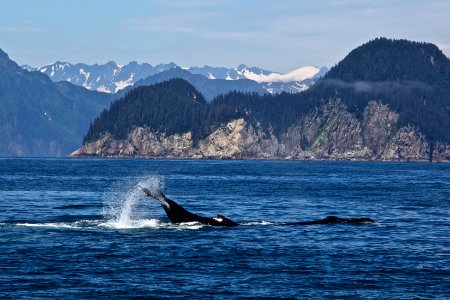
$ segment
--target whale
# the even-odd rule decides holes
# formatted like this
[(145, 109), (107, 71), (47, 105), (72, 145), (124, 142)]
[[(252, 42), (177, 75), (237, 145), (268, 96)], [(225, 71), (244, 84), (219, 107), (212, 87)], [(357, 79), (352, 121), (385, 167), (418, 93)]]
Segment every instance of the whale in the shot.
[(293, 222), (288, 222), (280, 224), (281, 225), (317, 225), (324, 224), (322, 225), (335, 224), (351, 224), (355, 225), (360, 224), (365, 224), (376, 223), (373, 219), (365, 217), (351, 218), (342, 218), (335, 216), (328, 216), (320, 220), (307, 221)]
[[(222, 227), (232, 227), (240, 225), (240, 224), (220, 214), (215, 217), (204, 217), (191, 212), (186, 209), (176, 202), (166, 197), (161, 190), (150, 190), (146, 188), (140, 187), (145, 195), (158, 201), (161, 205), (170, 221), (174, 224), (177, 224), (189, 222), (196, 222), (207, 225)], [(286, 222), (274, 223), (274, 225), (286, 226), (303, 225), (319, 225), (342, 224), (367, 224), (376, 222), (370, 218), (342, 218), (335, 216), (328, 216), (319, 220), (292, 222)]]
[(203, 224), (214, 226), (223, 226), (230, 227), (239, 225), (239, 224), (228, 218), (220, 214), (215, 217), (204, 217), (191, 212), (190, 212), (174, 201), (168, 198), (164, 195), (162, 191), (158, 190), (150, 190), (146, 188), (141, 188), (144, 193), (148, 196), (159, 201), (169, 219), (173, 224), (177, 224), (189, 222), (197, 222)]

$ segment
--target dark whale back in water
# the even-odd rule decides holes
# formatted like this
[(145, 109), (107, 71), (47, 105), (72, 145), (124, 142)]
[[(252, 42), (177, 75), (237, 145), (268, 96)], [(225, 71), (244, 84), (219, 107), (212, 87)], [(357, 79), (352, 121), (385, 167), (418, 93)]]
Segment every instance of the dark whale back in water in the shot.
[(325, 224), (363, 224), (374, 223), (374, 220), (370, 218), (342, 218), (334, 216), (328, 216), (324, 218), (324, 219), (312, 221), (297, 222), (283, 223), (283, 225), (306, 225)]
[[(175, 224), (190, 222), (196, 222), (213, 226), (237, 226), (239, 224), (224, 216), (219, 214), (214, 218), (210, 218), (201, 216), (188, 211), (174, 201), (166, 197), (160, 190), (152, 191), (145, 188), (141, 188), (146, 195), (159, 201), (171, 222)], [(374, 220), (367, 218), (341, 218), (334, 216), (329, 216), (323, 219), (311, 221), (279, 223), (276, 225), (307, 225), (330, 224), (361, 224), (374, 223)]]

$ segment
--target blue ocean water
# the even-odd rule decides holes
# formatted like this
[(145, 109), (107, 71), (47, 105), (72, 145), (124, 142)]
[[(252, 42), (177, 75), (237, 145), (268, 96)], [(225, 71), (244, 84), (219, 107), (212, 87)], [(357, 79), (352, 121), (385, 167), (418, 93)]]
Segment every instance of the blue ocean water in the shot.
[[(307, 298), (352, 299), (448, 299), (450, 292), (450, 164), (265, 161), (131, 160), (61, 159), (0, 159), (0, 299), (138, 299), (151, 298), (186, 299)], [(158, 202), (142, 195), (136, 187), (140, 185), (162, 185), (167, 196), (191, 211), (207, 216), (215, 216), (218, 212), (244, 225), (231, 228), (217, 228), (196, 224), (171, 225)], [(347, 217), (371, 217), (376, 224), (344, 225), (277, 226), (274, 222), (303, 221), (320, 219), (328, 215)]]

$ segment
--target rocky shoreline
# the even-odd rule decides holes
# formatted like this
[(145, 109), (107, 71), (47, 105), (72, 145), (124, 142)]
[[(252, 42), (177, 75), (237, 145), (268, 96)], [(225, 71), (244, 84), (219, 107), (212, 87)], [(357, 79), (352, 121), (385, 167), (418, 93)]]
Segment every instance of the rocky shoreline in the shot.
[(338, 99), (326, 103), (302, 117), (298, 122), (278, 137), (270, 130), (264, 130), (259, 123), (252, 124), (243, 118), (236, 119), (224, 124), (205, 137), (194, 143), (190, 132), (179, 134), (167, 135), (163, 132), (156, 132), (149, 128), (137, 127), (130, 132), (127, 139), (116, 140), (108, 132), (98, 140), (85, 144), (70, 155), (72, 157), (131, 158), (167, 158), (190, 159), (226, 159), (319, 160), (372, 161), (450, 162), (450, 146), (439, 143), (430, 144), (427, 138), (414, 126), (398, 126), (398, 114), (390, 110), (388, 106), (376, 101), (369, 102), (360, 119), (349, 113), (344, 103)]

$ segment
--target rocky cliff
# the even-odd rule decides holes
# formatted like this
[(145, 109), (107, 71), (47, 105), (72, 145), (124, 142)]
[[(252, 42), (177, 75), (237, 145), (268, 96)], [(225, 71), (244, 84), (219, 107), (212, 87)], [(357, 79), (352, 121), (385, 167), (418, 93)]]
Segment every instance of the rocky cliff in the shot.
[(370, 101), (359, 118), (348, 111), (346, 106), (340, 99), (325, 102), (302, 117), (284, 133), (275, 135), (270, 128), (265, 130), (258, 122), (250, 122), (244, 118), (237, 118), (217, 128), (205, 137), (197, 141), (193, 140), (191, 132), (167, 135), (163, 132), (158, 132), (146, 127), (136, 127), (128, 135), (127, 139), (119, 140), (113, 138), (108, 132), (95, 141), (87, 143), (70, 155), (74, 157), (122, 157), (145, 158), (200, 158), (223, 159), (279, 159), (342, 160), (397, 161), (450, 161), (450, 146), (439, 143), (430, 144), (427, 138), (416, 128), (410, 125), (399, 126), (399, 115), (378, 101)]

